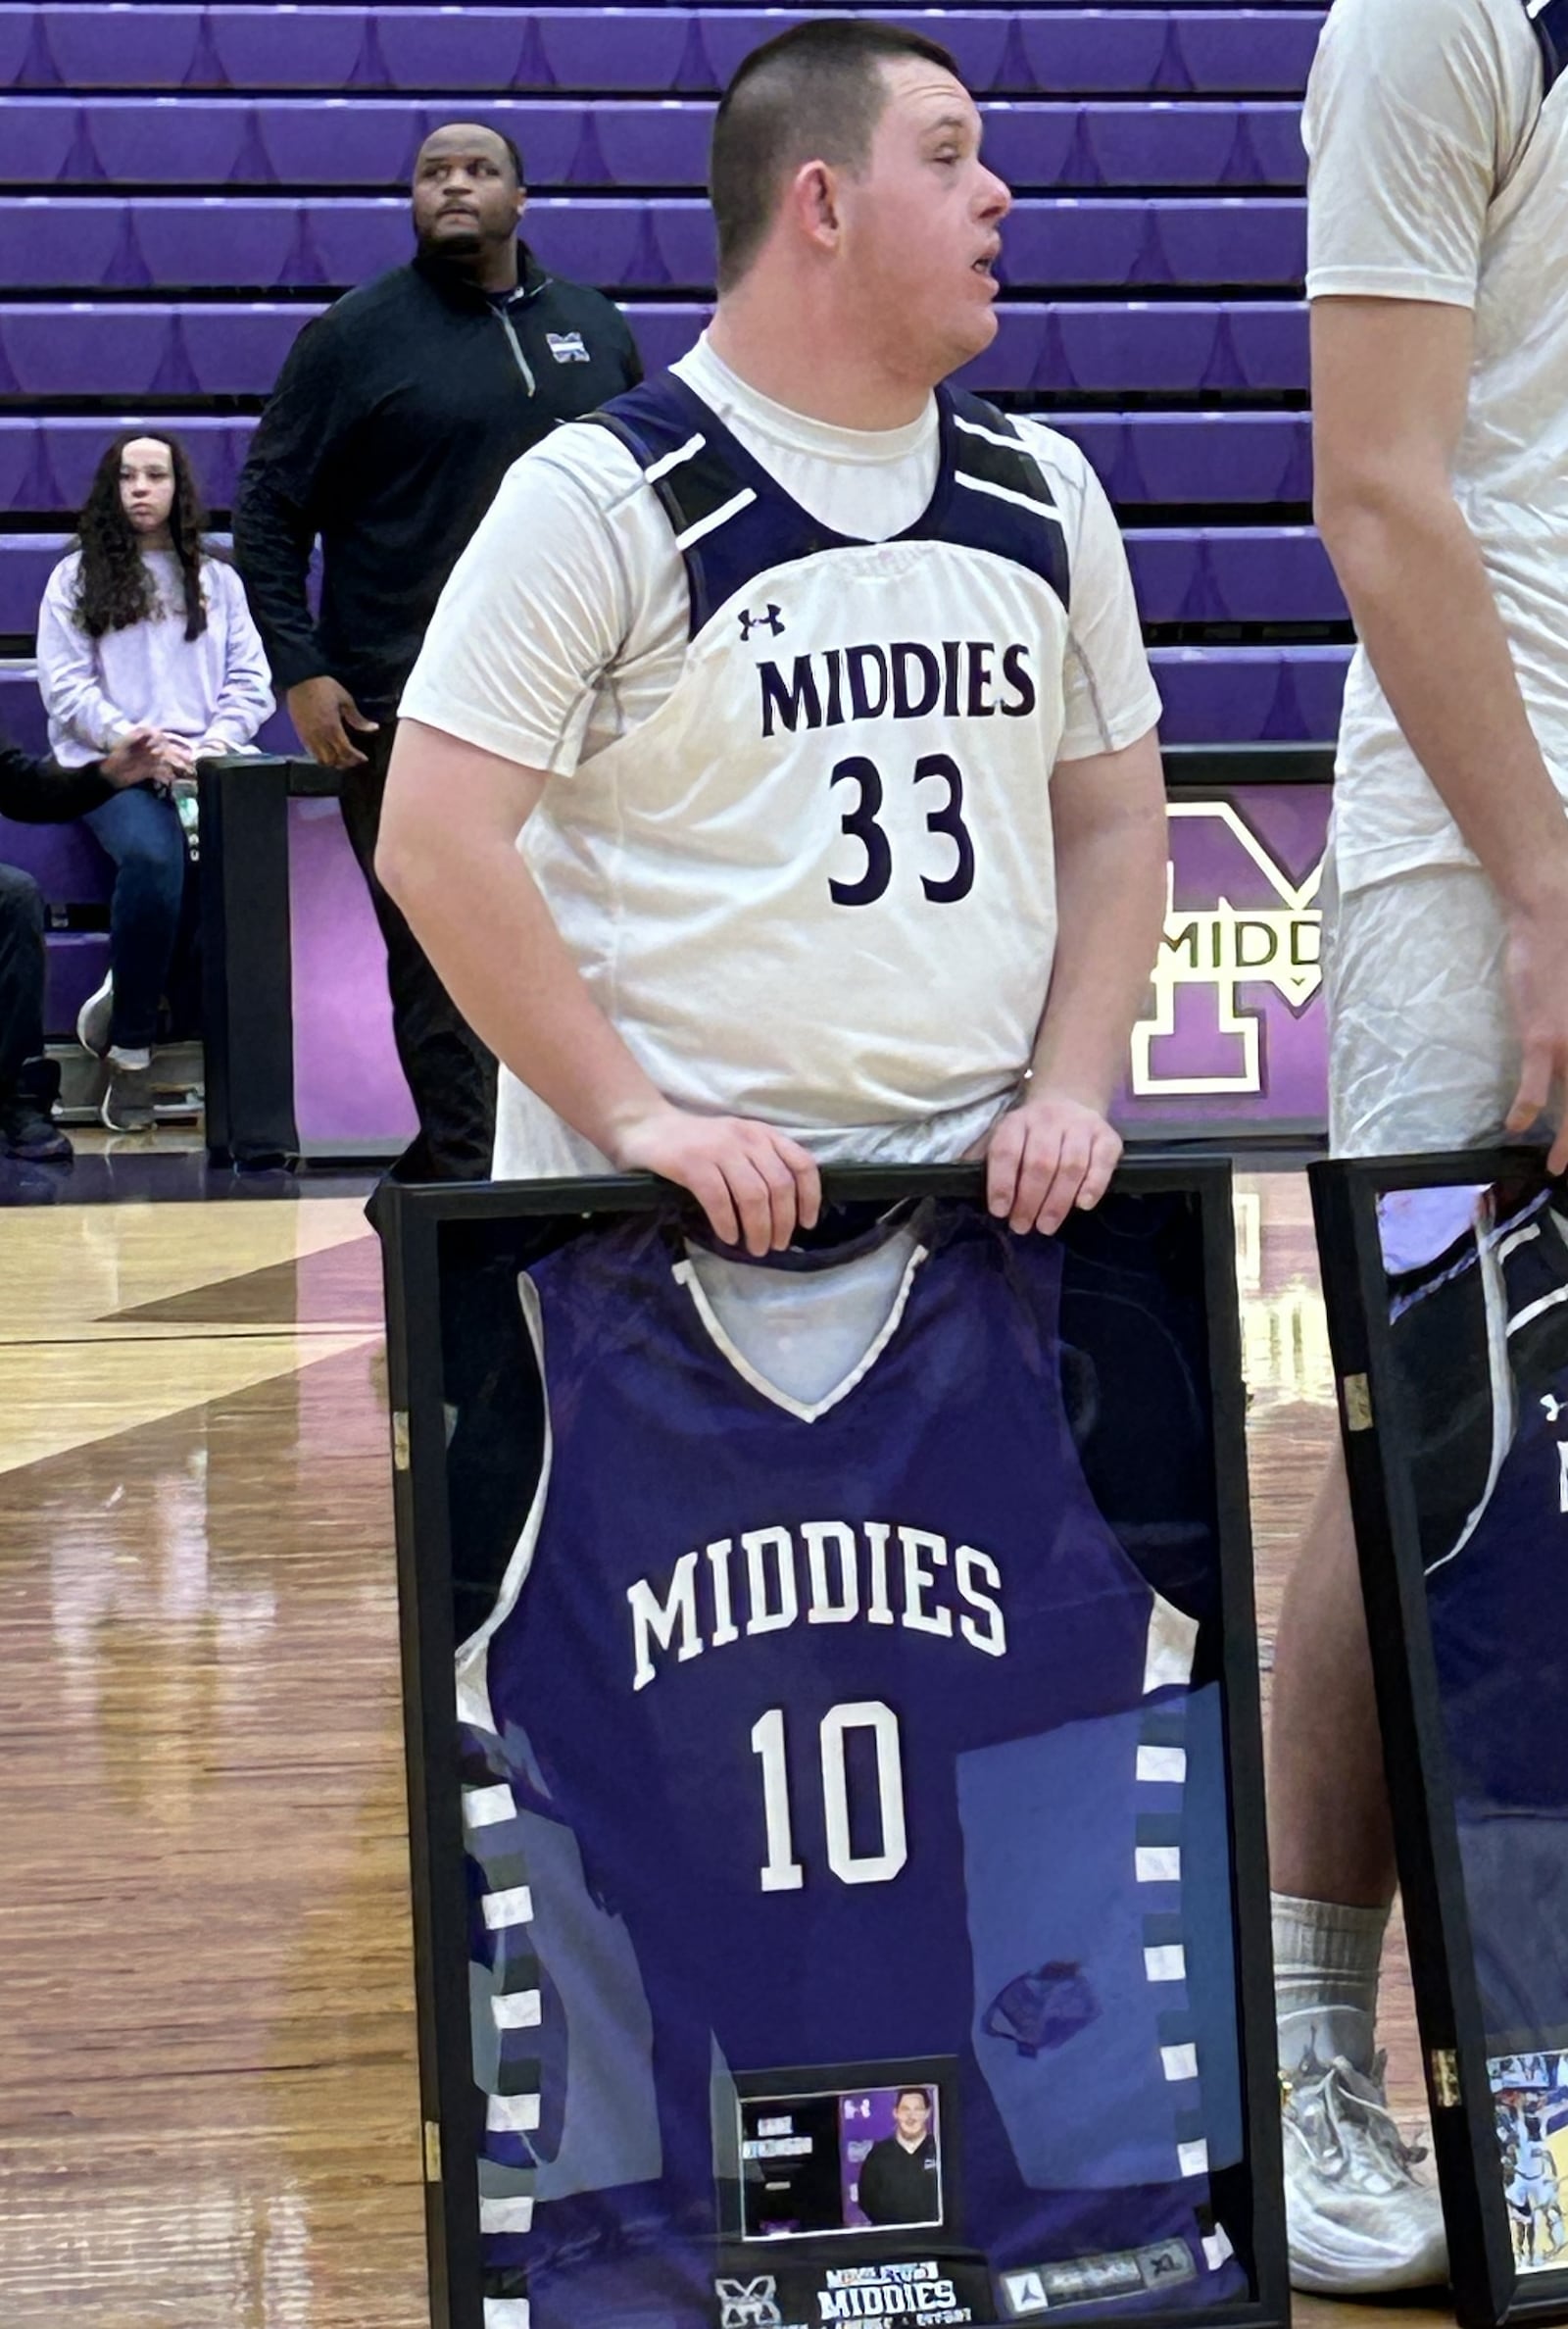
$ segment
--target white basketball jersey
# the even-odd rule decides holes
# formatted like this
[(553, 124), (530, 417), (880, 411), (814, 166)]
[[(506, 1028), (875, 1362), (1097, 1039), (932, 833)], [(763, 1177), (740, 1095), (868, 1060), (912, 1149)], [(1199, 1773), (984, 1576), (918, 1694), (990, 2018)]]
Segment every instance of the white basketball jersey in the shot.
[[(597, 1001), (660, 1089), (680, 1106), (769, 1120), (828, 1150), (875, 1152), (877, 1128), (939, 1120), (954, 1127), (950, 1155), (988, 1123), (1024, 1075), (1047, 996), (1056, 928), (1050, 777), (1063, 731), (1069, 586), (1064, 527), (1044, 468), (1001, 413), (975, 398), (940, 390), (941, 457), (931, 505), (907, 532), (877, 544), (838, 537), (794, 503), (683, 380), (665, 373), (599, 415), (635, 456), (665, 510), (688, 570), (691, 639), (681, 679), (649, 720), (549, 787), (520, 843), (559, 928)], [(498, 1169), (525, 1155), (533, 1171), (582, 1169), (594, 1155), (510, 1076), (503, 1086)]]

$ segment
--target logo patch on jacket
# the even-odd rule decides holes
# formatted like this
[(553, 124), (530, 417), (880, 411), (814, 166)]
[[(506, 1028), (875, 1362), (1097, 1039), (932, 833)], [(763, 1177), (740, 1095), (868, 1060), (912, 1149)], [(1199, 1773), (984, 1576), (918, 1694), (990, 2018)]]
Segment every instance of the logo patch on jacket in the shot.
[(587, 363), (591, 360), (579, 330), (564, 333), (546, 332), (547, 343), (557, 363), (576, 362)]

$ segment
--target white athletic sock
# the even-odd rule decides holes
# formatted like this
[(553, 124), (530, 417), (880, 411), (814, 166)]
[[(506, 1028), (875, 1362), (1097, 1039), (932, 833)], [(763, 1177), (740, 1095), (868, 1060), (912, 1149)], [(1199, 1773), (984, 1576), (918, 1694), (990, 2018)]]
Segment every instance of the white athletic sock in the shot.
[(112, 1046), (108, 1054), (111, 1063), (126, 1069), (138, 1070), (151, 1067), (151, 1052), (149, 1047), (134, 1048)]
[(1382, 1945), (1389, 1912), (1274, 1894), (1270, 1895), (1280, 2067), (1290, 2072), (1308, 2055), (1326, 2064), (1341, 2054), (1361, 2071), (1370, 2069)]

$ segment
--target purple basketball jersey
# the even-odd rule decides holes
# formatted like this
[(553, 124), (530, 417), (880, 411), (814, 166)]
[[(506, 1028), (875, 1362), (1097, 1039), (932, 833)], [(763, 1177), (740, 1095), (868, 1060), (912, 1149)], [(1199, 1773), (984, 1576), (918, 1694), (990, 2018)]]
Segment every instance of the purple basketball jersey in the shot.
[[(495, 2328), (608, 2329), (717, 2329), (773, 2287), (780, 2258), (950, 2257), (964, 2260), (986, 2294), (964, 2319), (1013, 2319), (1037, 2283), (1057, 2312), (1102, 2280), (1106, 2300), (1203, 2307), (1243, 2286), (1209, 2204), (1201, 2067), (1186, 1987), (1181, 1869), (1194, 1623), (1152, 1591), (1096, 1509), (1082, 1476), (1059, 1391), (1059, 1248), (960, 1208), (926, 1207), (882, 1325), (825, 1397), (790, 1398), (735, 1344), (668, 1225), (646, 1222), (584, 1237), (534, 1266), (521, 1283), (547, 1391), (550, 1442), (535, 1506), (489, 1620), (459, 1655), (460, 1705), (469, 1743), (476, 2070), (488, 2101), (481, 2216)], [(941, 2198), (871, 2236), (842, 2159), (812, 2159), (873, 2087), (893, 2110), (902, 2079), (942, 2105), (939, 2130), (916, 2124), (878, 2185)], [(808, 1272), (829, 1306), (843, 1252), (760, 1264)]]

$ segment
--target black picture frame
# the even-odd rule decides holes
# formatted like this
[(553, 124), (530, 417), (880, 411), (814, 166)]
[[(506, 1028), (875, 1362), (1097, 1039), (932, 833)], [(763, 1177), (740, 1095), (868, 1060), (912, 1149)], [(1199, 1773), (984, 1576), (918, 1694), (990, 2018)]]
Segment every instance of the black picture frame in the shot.
[(287, 805), (294, 763), (283, 758), (224, 756), (201, 762), (198, 772), (201, 848), (197, 866), (202, 925), (202, 988), (206, 1140), (213, 1163), (254, 1165), (295, 1158), (300, 1150), (294, 1117), (292, 1014), (290, 984)]
[(1497, 1147), (1446, 1155), (1313, 1163), (1308, 1168), (1337, 1387), (1341, 1426), (1367, 1617), (1436, 2164), (1446, 2219), (1454, 2308), (1461, 2329), (1495, 2329), (1504, 2322), (1568, 2319), (1568, 2265), (1521, 2273), (1516, 2263), (1506, 2203), (1435, 1655), (1411, 1457), (1408, 1408), (1396, 1356), (1378, 1211), (1379, 1196), (1408, 1190), (1502, 1185), (1521, 1204), (1549, 1187), (1542, 1153)]
[[(418, 1188), (383, 1183), (375, 1218), (383, 1249), (415, 1943), (416, 2012), (432, 2329), (484, 2329), (475, 2169), (483, 2130), (483, 2100), (472, 2080), (465, 1850), (456, 1757), (455, 1623), (440, 1328), (442, 1239), (452, 1231), (514, 1223), (538, 1251), (585, 1219), (665, 1209), (679, 1193), (648, 1176)], [(1289, 2318), (1256, 1641), (1229, 1163), (1217, 1159), (1151, 1158), (1123, 1164), (1112, 1186), (1121, 1195), (1190, 1198), (1200, 1240), (1209, 1379), (1226, 1765), (1232, 1822), (1230, 1842), (1244, 2158), (1254, 2294), (1190, 2316), (1222, 2329), (1284, 2329)], [(835, 1167), (822, 1174), (828, 1204), (890, 1203), (923, 1197), (983, 1203), (981, 1166)], [(1116, 2305), (1116, 2321), (1148, 2329), (1170, 2314)]]
[(213, 1163), (253, 1168), (282, 1163), (329, 1165), (389, 1164), (407, 1144), (402, 1137), (302, 1139), (297, 1123), (289, 805), (294, 799), (339, 799), (341, 773), (301, 756), (229, 755), (201, 761), (198, 771), (201, 849), (198, 864), (203, 939), (202, 983), (206, 1144)]

